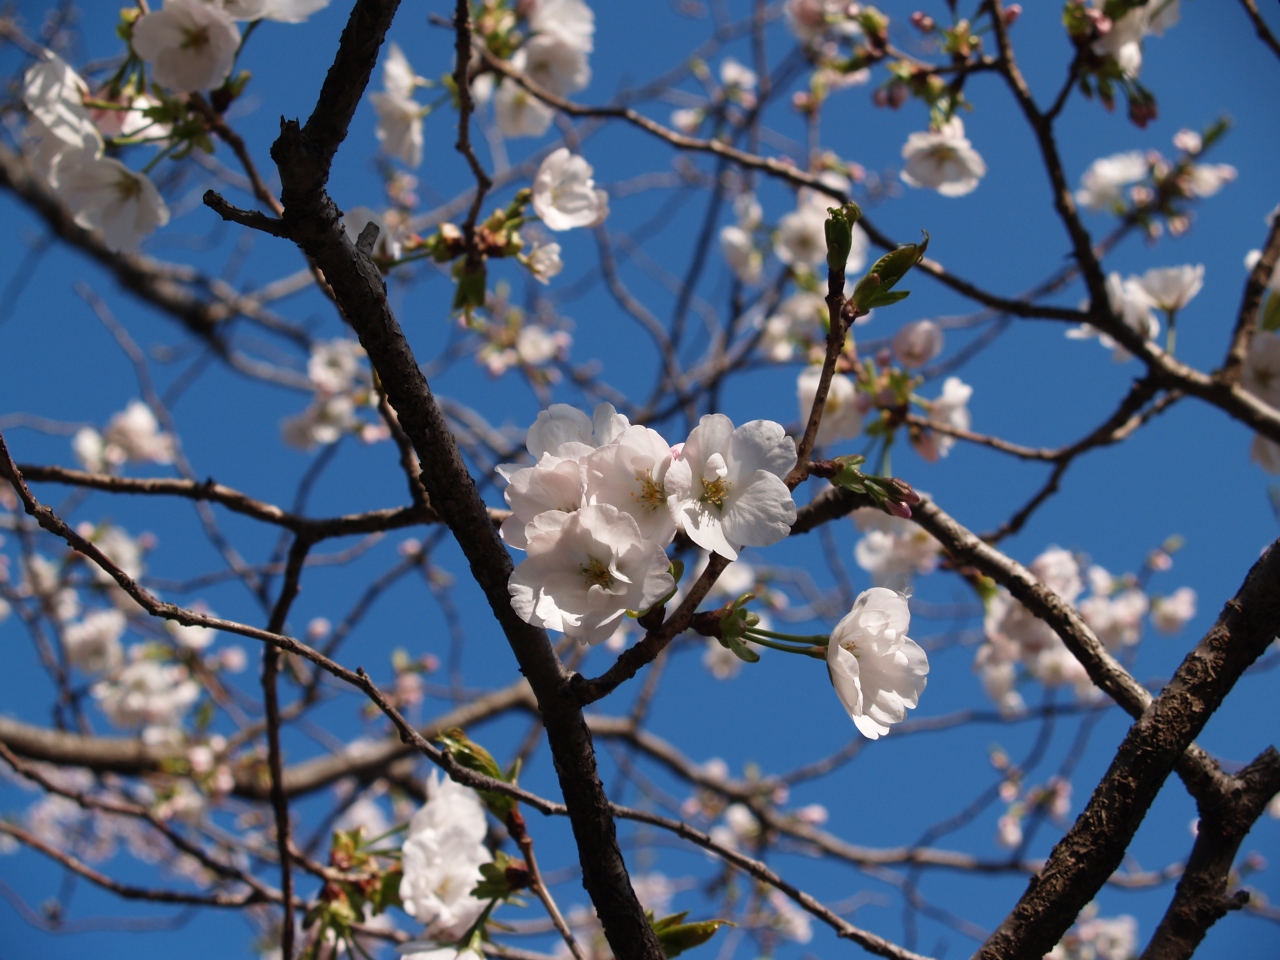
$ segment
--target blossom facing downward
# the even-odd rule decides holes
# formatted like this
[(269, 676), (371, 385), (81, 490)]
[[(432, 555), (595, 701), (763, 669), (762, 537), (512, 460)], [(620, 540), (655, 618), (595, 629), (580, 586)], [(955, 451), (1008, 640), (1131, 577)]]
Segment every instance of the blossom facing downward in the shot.
[(513, 609), (520, 618), (533, 625), (558, 631), (587, 644), (602, 642), (613, 633), (628, 610), (644, 611), (673, 590), (675, 585), (663, 547), (642, 537), (634, 518), (610, 504), (594, 504), (571, 513), (549, 511), (539, 514), (526, 527), (528, 557), (512, 573), (509, 586)]
[(75, 222), (84, 229), (102, 231), (104, 245), (114, 251), (134, 251), (144, 238), (169, 221), (169, 210), (151, 180), (145, 175), (131, 170), (118, 160), (108, 157), (96, 158), (86, 152), (65, 156), (58, 165), (56, 192), (74, 213)]
[(985, 162), (964, 135), (964, 127), (959, 117), (954, 117), (936, 131), (917, 132), (910, 135), (902, 150), (902, 155), (905, 165), (900, 175), (902, 180), (912, 187), (933, 189), (943, 196), (952, 197), (964, 196), (974, 191), (987, 171)]
[(536, 212), (548, 228), (555, 231), (565, 231), (576, 227), (593, 226), (603, 221), (608, 212), (608, 198), (605, 192), (596, 188), (592, 178), (593, 168), (580, 156), (574, 155), (566, 148), (559, 148), (546, 157), (534, 178), (532, 204)]
[[(942, 395), (927, 404), (932, 421), (957, 430), (969, 431), (971, 424), (971, 414), (967, 405), (973, 394), (973, 387), (954, 376), (944, 380)], [(955, 437), (930, 430), (918, 435), (913, 434), (911, 440), (914, 447), (925, 460), (932, 463), (947, 455), (956, 443)]]
[(915, 708), (926, 685), (929, 668), (926, 653), (907, 635), (910, 619), (907, 599), (893, 590), (875, 586), (859, 595), (850, 612), (832, 630), (827, 649), (827, 662), (831, 681), (841, 702), (859, 731), (870, 740), (889, 733), (890, 725), (904, 720), (907, 708)]
[(796, 448), (779, 423), (757, 419), (736, 428), (724, 414), (703, 415), (666, 473), (666, 487), (677, 523), (696, 544), (734, 561), (743, 546), (767, 546), (786, 538), (795, 519), (797, 510), (789, 489), (782, 480), (796, 464)]
[(193, 92), (219, 87), (230, 73), (242, 38), (231, 17), (218, 6), (196, 0), (165, 0), (163, 8), (140, 17), (133, 26), (131, 45), (138, 56), (151, 65), (155, 81), (175, 92)]
[(554, 110), (535, 97), (513, 80), (505, 78), (499, 86), (494, 97), (495, 120), (502, 135), (509, 138), (542, 136), (550, 126), (554, 117)]
[(487, 831), (485, 811), (475, 791), (433, 772), (428, 788), (428, 802), (412, 817), (402, 849), (403, 877), (398, 891), (406, 913), (428, 926), (426, 936), (438, 940), (451, 940), (461, 936), (483, 911), (485, 903), (470, 894), (481, 878), (480, 866), (493, 859), (483, 841)]
[(51, 52), (46, 52), (45, 56), (26, 71), (24, 76), (23, 99), (32, 116), (41, 126), (40, 134), (47, 134), (55, 141), (57, 150), (69, 149), (99, 156), (103, 148), (102, 137), (83, 101), (89, 92), (87, 84), (62, 58)]

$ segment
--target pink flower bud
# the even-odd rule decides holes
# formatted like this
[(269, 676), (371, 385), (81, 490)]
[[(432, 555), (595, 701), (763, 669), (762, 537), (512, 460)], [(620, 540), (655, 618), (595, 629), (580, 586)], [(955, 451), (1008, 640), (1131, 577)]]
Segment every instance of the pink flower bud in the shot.
[(1007, 26), (1012, 26), (1020, 16), (1022, 12), (1022, 8), (1020, 4), (1011, 4), (1004, 10), (1004, 21)]

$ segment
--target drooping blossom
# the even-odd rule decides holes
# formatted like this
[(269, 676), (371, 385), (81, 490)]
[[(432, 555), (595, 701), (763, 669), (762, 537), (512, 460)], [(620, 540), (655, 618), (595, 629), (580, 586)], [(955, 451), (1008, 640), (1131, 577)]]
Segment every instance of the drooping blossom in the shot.
[(113, 251), (133, 251), (156, 229), (168, 223), (170, 215), (167, 206), (152, 182), (146, 175), (131, 170), (118, 160), (108, 157), (96, 158), (86, 153), (65, 155), (58, 164), (56, 192), (73, 212), (76, 223), (84, 229), (102, 231), (104, 244)]
[(905, 165), (900, 178), (911, 187), (934, 189), (942, 196), (957, 197), (966, 195), (974, 191), (987, 170), (985, 162), (965, 136), (963, 124), (959, 117), (954, 117), (937, 130), (912, 133), (901, 150)]
[(923, 367), (941, 354), (944, 347), (944, 335), (942, 329), (931, 320), (923, 320), (904, 325), (893, 338), (891, 347), (895, 358), (907, 369), (913, 370)]
[(889, 732), (890, 725), (904, 720), (907, 708), (915, 708), (926, 685), (929, 668), (926, 653), (907, 635), (910, 619), (907, 599), (893, 590), (874, 587), (858, 595), (850, 612), (832, 630), (827, 650), (828, 671), (837, 695), (859, 731), (871, 740)]
[[(856, 437), (862, 432), (862, 413), (859, 407), (856, 386), (853, 380), (842, 374), (837, 373), (832, 376), (816, 438), (816, 444), (822, 446)], [(798, 377), (797, 392), (801, 425), (807, 424), (821, 377), (821, 367), (809, 366), (802, 370)]]
[(603, 221), (608, 212), (608, 198), (606, 192), (596, 188), (592, 178), (593, 168), (580, 156), (571, 154), (567, 148), (560, 148), (545, 157), (533, 181), (532, 205), (544, 224), (551, 230), (562, 231), (578, 227), (593, 226)]
[(539, 514), (526, 528), (528, 557), (514, 569), (509, 582), (513, 610), (526, 622), (557, 631), (588, 644), (600, 643), (612, 634), (628, 610), (645, 611), (675, 587), (666, 555), (661, 545), (643, 539), (634, 518), (611, 504), (592, 504), (571, 513), (550, 511)]
[(161, 10), (144, 14), (132, 25), (131, 46), (138, 56), (151, 65), (155, 81), (175, 92), (181, 93), (207, 90), (220, 86), (230, 73), (240, 44), (240, 33), (233, 20), (221, 7), (196, 0), (166, 0)]
[(1172, 313), (1182, 309), (1199, 293), (1203, 286), (1205, 268), (1203, 264), (1194, 266), (1186, 265), (1176, 267), (1154, 268), (1146, 271), (1138, 281), (1154, 305), (1165, 312)]
[(1091, 210), (1103, 210), (1111, 207), (1121, 200), (1123, 188), (1143, 180), (1149, 175), (1151, 164), (1145, 152), (1136, 150), (1096, 159), (1081, 177), (1081, 187), (1074, 194), (1077, 203)]
[(852, 513), (852, 519), (863, 535), (855, 546), (854, 555), (858, 565), (871, 575), (874, 586), (894, 589), (905, 593), (914, 574), (929, 574), (936, 568), (942, 548), (937, 540), (917, 524), (907, 519), (889, 515), (877, 508), (860, 508)]
[(89, 93), (88, 85), (62, 58), (46, 50), (43, 56), (24, 73), (23, 100), (32, 117), (40, 124), (39, 134), (54, 141), (50, 148), (54, 158), (67, 149), (96, 157), (101, 155), (103, 144), (102, 136), (83, 100)]
[(402, 877), (399, 892), (406, 913), (427, 926), (426, 936), (433, 940), (454, 940), (461, 936), (482, 913), (486, 902), (471, 896), (471, 891), (481, 879), (480, 866), (493, 859), (483, 841), (487, 831), (484, 807), (474, 790), (439, 776), (434, 770), (427, 789), (427, 803), (412, 817), (402, 848)]
[[(1130, 9), (1123, 16), (1111, 22), (1110, 27), (1093, 45), (1093, 51), (1096, 55), (1113, 58), (1127, 79), (1133, 80), (1138, 77), (1142, 64), (1142, 40), (1149, 35), (1163, 36), (1164, 31), (1177, 23), (1180, 17), (1179, 0), (1149, 0), (1144, 4)], [(1093, 0), (1094, 9), (1103, 9), (1104, 0)]]
[(795, 445), (778, 423), (758, 419), (736, 428), (726, 415), (714, 414), (703, 416), (686, 441), (679, 456), (666, 472), (666, 488), (678, 524), (696, 544), (733, 560), (743, 546), (766, 546), (785, 538), (795, 520), (795, 503), (782, 480), (796, 463)]
[(414, 90), (424, 82), (414, 72), (400, 47), (393, 42), (388, 45), (388, 55), (383, 67), (383, 91), (370, 94), (370, 99), (378, 118), (375, 134), (385, 153), (399, 159), (412, 169), (421, 165), (424, 144), (423, 129), (424, 108), (413, 99)]

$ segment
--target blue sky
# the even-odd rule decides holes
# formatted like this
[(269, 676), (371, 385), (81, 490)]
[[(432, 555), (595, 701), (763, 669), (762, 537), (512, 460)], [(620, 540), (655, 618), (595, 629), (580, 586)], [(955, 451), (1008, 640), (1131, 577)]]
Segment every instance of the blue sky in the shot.
[[(1184, 263), (1206, 265), (1205, 289), (1179, 317), (1178, 356), (1206, 371), (1220, 362), (1242, 290), (1245, 255), (1265, 238), (1264, 217), (1280, 200), (1275, 177), (1279, 64), (1256, 40), (1240, 8), (1188, 0), (1177, 28), (1146, 43), (1142, 80), (1159, 96), (1160, 117), (1143, 131), (1077, 95), (1064, 111), (1057, 136), (1071, 184), (1096, 157), (1138, 148), (1173, 154), (1172, 135), (1230, 115), (1234, 127), (1210, 159), (1237, 167), (1238, 179), (1198, 207), (1189, 234), (1152, 244), (1131, 236), (1105, 263), (1124, 274)], [(1249, 432), (1214, 409), (1186, 400), (1120, 447), (1095, 452), (1074, 464), (1057, 495), (1003, 548), (1025, 563), (1053, 543), (1085, 554), (1115, 573), (1138, 569), (1148, 551), (1174, 533), (1187, 540), (1171, 571), (1152, 583), (1155, 593), (1190, 584), (1201, 597), (1198, 617), (1173, 639), (1148, 631), (1133, 670), (1144, 680), (1167, 677), (1278, 531), (1265, 475), (1247, 461)], [(24, 260), (41, 235), (39, 222), (1, 193), (0, 269), (18, 298), (0, 325), (0, 418), (20, 411), (70, 423), (101, 422), (138, 394), (133, 371), (72, 284), (88, 283), (150, 354), (163, 391), (194, 358), (183, 332), (75, 253), (56, 249)], [(930, 254), (956, 273), (1010, 297), (1059, 268), (1068, 249), (1029, 130), (995, 75), (971, 78), (966, 131), (990, 169), (977, 191), (958, 200), (910, 189), (866, 208), (878, 227), (904, 242), (930, 232)], [(725, 684), (710, 679), (692, 643), (672, 657), (650, 724), (697, 762), (722, 756), (738, 776), (750, 762), (776, 773), (829, 754), (856, 736), (816, 663), (774, 657)], [(996, 743), (1017, 758), (1031, 749), (1041, 725), (1029, 722), (885, 739), (827, 780), (795, 790), (791, 804), (825, 803), (834, 832), (856, 844), (908, 844), (994, 783), (987, 752)], [(1066, 340), (1059, 322), (1021, 321), (958, 373), (973, 386), (973, 429), (1030, 445), (1054, 446), (1084, 435), (1108, 415), (1140, 370), (1115, 362), (1094, 343)], [(237, 377), (214, 364), (185, 391), (173, 411), (195, 470), (269, 501), (287, 504), (312, 458), (280, 444), (278, 421), (305, 405), (304, 395)], [(578, 100), (597, 104), (677, 66), (712, 33), (707, 7), (743, 18), (747, 2), (598, 5), (592, 84)], [(255, 76), (233, 119), (266, 172), (279, 117), (307, 116), (347, 12), (338, 2), (303, 26), (263, 25), (242, 60)], [(557, 306), (572, 326), (574, 362), (598, 358), (602, 378), (637, 400), (648, 394), (656, 368), (643, 333), (594, 280), (595, 242), (582, 230), (562, 238), (566, 268), (549, 291), (581, 290)], [(249, 956), (253, 933), (240, 919), (205, 911), (174, 931), (140, 935), (108, 930), (45, 937), (0, 905), (0, 957)], [(962, 445), (935, 466), (898, 447), (894, 470), (975, 531), (1003, 521), (1040, 486), (1048, 470)], [(622, 195), (637, 177), (687, 161), (635, 128), (609, 124), (589, 132), (578, 148), (614, 195), (609, 228), (622, 235), (648, 222), (673, 193), (665, 187)], [(220, 567), (188, 504), (97, 497), (79, 505), (74, 516), (157, 533), (150, 575), (176, 581)], [(420, 581), (401, 582), (381, 601), (345, 649), (344, 662), (387, 676), (392, 649), (448, 654), (438, 606)], [(867, 86), (835, 95), (823, 119), (823, 147), (890, 176), (907, 135), (926, 126), (925, 108), (911, 102), (896, 112), (873, 107)], [(400, 504), (405, 496), (392, 447), (345, 443), (315, 488), (309, 509), (318, 515)], [(243, 239), (199, 204), (205, 176), (197, 170), (170, 187), (174, 221), (146, 250), (218, 274)], [(691, 193), (643, 247), (645, 258), (623, 258), (621, 272), (630, 289), (665, 320), (675, 304), (655, 268), (681, 275), (692, 257), (708, 194)], [(871, 892), (853, 922), (903, 941), (903, 905), (890, 884), (789, 851), (770, 862), (827, 903)], [(1272, 671), (1246, 677), (1199, 741), (1229, 764), (1244, 764), (1278, 736)], [(470, 630), (462, 664), (469, 687), (498, 687), (517, 676), (507, 646), (487, 623), (459, 552), (446, 541), (435, 562), (458, 579), (455, 599)], [(522, 429), (537, 415), (538, 398), (512, 374), (496, 380), (465, 358), (431, 384), (500, 426)], [(355, 565), (311, 574), (291, 620), (296, 631), (317, 615), (338, 621), (368, 580), (391, 565), (408, 531), (387, 537)], [(1030, 3), (1011, 33), (1028, 81), (1042, 104), (1059, 86), (1071, 54), (1055, 4)], [(423, 361), (450, 342), (449, 286), (440, 275), (390, 285), (397, 315)], [(991, 929), (1014, 902), (1025, 881), (925, 873), (920, 889), (933, 903)], [(9, 668), (0, 673), (0, 710), (36, 723), (47, 719), (51, 691), (18, 621), (0, 624)], [(1189, 851), (1194, 807), (1178, 783), (1169, 782), (1130, 851), (1142, 868), (1159, 868)], [(372, 109), (363, 105), (335, 167), (332, 192), (341, 207), (381, 204)], [(752, 370), (724, 389), (721, 408), (735, 419), (795, 420), (794, 367)], [(929, 686), (915, 717), (987, 706), (972, 668), (971, 642), (935, 652)], [(420, 191), (424, 211), (466, 187), (468, 172), (453, 148), (456, 116), (446, 108), (428, 118)], [(451, 67), (452, 35), (428, 21), (451, 4), (404, 4), (392, 33), (420, 74), (436, 78)], [(966, 301), (923, 278), (911, 278), (912, 297), (860, 328), (860, 341), (889, 337), (905, 321), (971, 312)], [(1252, 916), (1230, 916), (1213, 929), (1201, 955), (1263, 956), (1280, 945), (1280, 927)], [(281, 240), (247, 238), (233, 281), (254, 287), (299, 269), (300, 257)], [(0, 858), (0, 879), (36, 905), (59, 890), (60, 872), (36, 854)], [(1073, 780), (1078, 813), (1127, 726), (1116, 710), (1100, 720)], [(1134, 913), (1145, 942), (1172, 892), (1169, 885), (1150, 891), (1103, 890), (1101, 914)], [(822, 586), (832, 583), (815, 534), (749, 556), (758, 565), (807, 567)], [(4, 434), (19, 461), (72, 463), (68, 438), (15, 428)], [(171, 917), (174, 913), (121, 902), (79, 883), (71, 906), (74, 917)], [(112, 5), (85, 10), (80, 62), (115, 54)], [(317, 294), (290, 298), (280, 310), (325, 338), (343, 334), (338, 319)], [(711, 873), (703, 855), (662, 845), (632, 862), (674, 877)], [(938, 844), (994, 858), (996, 805)], [(356, 699), (343, 694), (320, 709), (314, 723), (340, 738), (379, 730), (356, 719)], [(974, 607), (973, 596), (956, 577), (937, 573), (915, 585), (922, 605)], [(531, 818), (548, 869), (573, 864), (565, 824)], [(227, 617), (262, 618), (244, 591), (231, 584), (191, 594)], [(954, 959), (976, 945), (924, 917), (915, 948)], [(224, 514), (224, 528), (248, 558), (269, 556), (276, 535)], [(980, 620), (916, 616), (912, 636), (940, 641), (971, 636)], [(1067, 756), (1080, 719), (1061, 718), (1032, 781), (1043, 782)], [(729, 273), (715, 250), (697, 292), (720, 311), (726, 308)], [(475, 735), (502, 756), (526, 735), (524, 718), (477, 729)], [(1264, 817), (1242, 848), (1280, 859), (1280, 822)], [(837, 956), (848, 950), (818, 927), (808, 947), (783, 946), (779, 957)], [(758, 190), (768, 222), (794, 206), (790, 188), (765, 181)], [(523, 779), (532, 790), (557, 794), (545, 750), (536, 754)], [(831, 531), (858, 590), (870, 584), (849, 556), (857, 533), (843, 522)], [(898, 44), (919, 46), (905, 19), (916, 5), (886, 1)], [(322, 736), (295, 730), (286, 741), (292, 760), (321, 751)], [(802, 138), (800, 120), (781, 102), (768, 117), (783, 137)], [(749, 62), (750, 44), (741, 38), (704, 52), (713, 70), (726, 54)], [(779, 22), (767, 33), (770, 62), (783, 62), (792, 44)], [(141, 884), (155, 874), (120, 856), (105, 869)], [(550, 137), (507, 144), (513, 163), (551, 144)], [(494, 268), (523, 302), (529, 284), (511, 264)], [(655, 786), (683, 798), (682, 786), (652, 765), (642, 767)], [(604, 713), (624, 714), (637, 683), (600, 705)], [(573, 878), (556, 888), (562, 906), (586, 901)], [(1267, 870), (1248, 881), (1277, 901), (1280, 886)], [(4, 787), (0, 807), (20, 809), (32, 796)], [(1029, 852), (1044, 856), (1058, 832), (1046, 826)], [(639, 108), (664, 123), (673, 104), (648, 101)], [(21, 67), (16, 50), (0, 48), (5, 76)], [(707, 907), (689, 890), (675, 901), (702, 916)], [(620, 782), (609, 751), (602, 750), (606, 786)], [(1095, 237), (1110, 228), (1106, 215), (1085, 215)], [(598, 674), (609, 655), (595, 650), (583, 670)], [(659, 427), (675, 443), (686, 426), (676, 419)], [(19, 3), (20, 12), (38, 23), (42, 4)], [(583, 403), (576, 390), (560, 386), (554, 399)], [(1073, 306), (1083, 294), (1077, 284), (1056, 299)], [(45, 486), (40, 493), (57, 506), (67, 491)], [(302, 816), (316, 816), (320, 800), (301, 805)], [(704, 174), (714, 165), (687, 157)], [(943, 3), (924, 5), (941, 20)], [(950, 337), (948, 356), (966, 341)]]

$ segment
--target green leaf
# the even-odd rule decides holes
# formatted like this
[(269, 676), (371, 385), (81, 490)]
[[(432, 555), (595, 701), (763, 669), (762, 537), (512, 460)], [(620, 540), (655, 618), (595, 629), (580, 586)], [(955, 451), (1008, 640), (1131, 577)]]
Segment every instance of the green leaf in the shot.
[[(436, 740), (444, 745), (456, 761), (464, 767), (497, 780), (508, 782), (493, 756), (483, 747), (470, 740), (460, 728), (451, 728), (437, 736)], [(517, 804), (516, 800), (506, 795), (482, 790), (477, 791), (489, 810), (503, 823)]]
[(922, 244), (907, 244), (881, 257), (856, 285), (852, 299), (861, 313), (865, 313), (875, 301), (894, 302), (881, 300), (923, 257), (928, 246), (929, 236), (927, 232)]
[(880, 307), (887, 306), (905, 299), (910, 295), (910, 291), (886, 291), (877, 294), (871, 298), (867, 305), (868, 310)]
[(829, 271), (844, 273), (852, 245), (852, 229), (861, 217), (861, 211), (857, 204), (850, 202), (838, 208), (828, 208), (829, 216), (824, 223), (824, 227), (827, 250), (827, 262)]
[(737, 925), (729, 921), (717, 919), (687, 923), (682, 922), (687, 915), (687, 911), (655, 920), (651, 919), (651, 925), (663, 949), (665, 957), (673, 958), (710, 940), (721, 927)]

